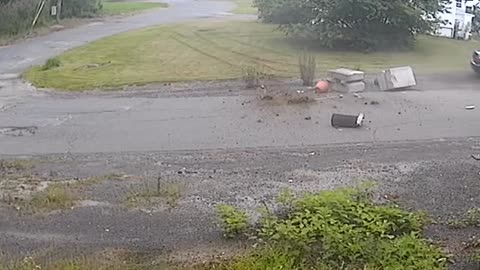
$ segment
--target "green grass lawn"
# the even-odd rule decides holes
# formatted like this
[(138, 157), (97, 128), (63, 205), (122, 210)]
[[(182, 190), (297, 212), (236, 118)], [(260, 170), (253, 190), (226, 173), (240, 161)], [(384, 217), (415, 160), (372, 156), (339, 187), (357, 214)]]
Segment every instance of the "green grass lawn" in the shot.
[(105, 14), (110, 15), (115, 15), (128, 13), (137, 12), (149, 9), (156, 8), (164, 8), (168, 6), (167, 4), (163, 3), (141, 2), (136, 2), (116, 1), (103, 1), (103, 10)]
[(412, 65), (419, 73), (434, 73), (468, 71), (469, 67), (468, 63), (472, 50), (478, 48), (480, 43), (476, 41), (466, 42), (434, 37), (420, 37), (414, 52), (381, 52), (368, 54), (355, 52), (343, 52), (315, 49), (314, 44), (300, 41), (287, 37), (283, 33), (276, 31), (277, 26), (251, 22), (206, 22), (186, 25), (164, 26), (129, 32), (106, 38), (67, 52), (59, 57), (61, 66), (46, 70), (36, 66), (24, 75), (36, 86), (69, 90), (82, 90), (96, 88), (113, 88), (129, 85), (138, 85), (150, 83), (201, 80), (219, 80), (241, 78), (245, 67), (254, 65), (264, 73), (285, 77), (298, 77), (298, 57), (305, 49), (316, 55), (317, 73), (323, 73), (329, 69), (341, 67), (359, 68), (366, 71), (378, 71), (385, 68), (402, 65)]

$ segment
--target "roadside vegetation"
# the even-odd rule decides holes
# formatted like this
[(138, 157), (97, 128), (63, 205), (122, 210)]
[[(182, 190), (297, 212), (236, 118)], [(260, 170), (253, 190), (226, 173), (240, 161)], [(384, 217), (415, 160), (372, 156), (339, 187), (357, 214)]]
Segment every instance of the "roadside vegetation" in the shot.
[(137, 12), (155, 8), (164, 8), (168, 7), (168, 4), (155, 2), (133, 2), (108, 0), (103, 2), (103, 13), (109, 15), (116, 15)]
[(183, 183), (173, 182), (164, 182), (159, 176), (154, 186), (150, 183), (146, 182), (138, 187), (129, 192), (126, 198), (125, 202), (125, 206), (130, 208), (145, 207), (149, 207), (161, 205), (165, 205), (169, 208), (175, 208), (184, 195), (185, 186)]
[(238, 79), (245, 76), (245, 67), (253, 66), (262, 73), (281, 77), (299, 77), (299, 56), (306, 52), (316, 60), (317, 76), (332, 68), (361, 66), (366, 72), (377, 71), (393, 66), (410, 65), (419, 73), (433, 73), (466, 71), (469, 67), (464, 61), (470, 57), (472, 51), (480, 45), (477, 41), (466, 42), (428, 36), (417, 36), (414, 49), (409, 51), (377, 52), (370, 53), (319, 49), (317, 44), (308, 40), (289, 37), (278, 31), (278, 26), (253, 22), (205, 22), (203, 23), (157, 27), (125, 33), (103, 39), (70, 51), (58, 57), (62, 65), (48, 70), (36, 67), (26, 72), (25, 77), (36, 86), (66, 90), (88, 90), (97, 88), (106, 89), (117, 88), (127, 85), (138, 85), (161, 82)]
[[(41, 1), (35, 0), (0, 0), (0, 38), (5, 39), (16, 36), (28, 34), (34, 29), (52, 24), (56, 18), (50, 15), (51, 6), (56, 4), (56, 1), (45, 1), (45, 5), (41, 5)], [(70, 18), (83, 18), (96, 16), (102, 8), (102, 4), (101, 0), (67, 0), (69, 1), (64, 1), (61, 14), (61, 19)], [(34, 27), (31, 26), (37, 13), (39, 14), (38, 19)]]
[[(313, 269), (324, 270), (378, 270), (383, 269), (440, 270), (447, 269), (448, 259), (439, 248), (423, 237), (422, 232), (428, 221), (422, 213), (410, 213), (393, 204), (378, 204), (374, 202), (372, 190), (368, 187), (355, 189), (346, 188), (332, 191), (325, 191), (297, 196), (285, 189), (277, 198), (277, 203), (270, 204), (264, 203), (259, 212), (261, 217), (255, 221), (249, 218), (245, 211), (228, 205), (218, 205), (217, 211), (220, 224), (227, 237), (234, 241), (238, 238), (254, 246), (245, 255), (183, 266), (169, 264), (154, 256), (140, 258), (127, 252), (120, 252), (122, 257), (107, 260), (100, 258), (77, 258), (60, 261), (47, 260), (46, 264), (39, 259), (29, 257), (21, 261), (11, 262), (9, 270), (40, 269), (60, 270), (83, 269), (96, 270), (111, 269), (128, 270), (132, 269), (143, 270), (163, 269), (176, 270), (263, 270), (268, 269), (301, 270)], [(0, 261), (0, 270), (2, 263), (7, 266), (7, 261)]]
[(257, 248), (249, 255), (218, 265), (216, 269), (240, 270), (247, 269), (254, 270), (269, 269), (302, 270), (311, 269), (334, 270), (339, 269), (362, 270), (385, 269), (446, 269), (448, 259), (441, 251), (422, 236), (422, 231), (427, 222), (423, 213), (409, 213), (392, 204), (381, 205), (374, 203), (371, 188), (360, 189), (345, 189), (295, 196), (288, 189), (279, 196), (279, 205), (269, 206), (265, 204), (260, 220), (256, 223), (246, 221), (242, 210), (229, 209), (225, 212), (225, 205), (220, 208), (220, 218), (222, 227), (229, 237), (233, 234), (243, 235), (255, 240)]

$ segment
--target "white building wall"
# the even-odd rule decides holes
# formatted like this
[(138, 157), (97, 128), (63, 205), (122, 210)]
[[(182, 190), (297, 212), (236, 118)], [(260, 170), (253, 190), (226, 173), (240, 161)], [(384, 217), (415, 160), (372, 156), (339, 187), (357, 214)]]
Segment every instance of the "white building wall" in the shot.
[(480, 0), (451, 0), (447, 8), (449, 12), (445, 12), (440, 14), (440, 19), (446, 21), (446, 22), (440, 25), (437, 31), (437, 35), (442, 36), (453, 38), (454, 34), (455, 23), (457, 22), (460, 30), (458, 34), (467, 39), (469, 36), (471, 24), (474, 15), (466, 12), (468, 7), (473, 9), (473, 7), (479, 4)]

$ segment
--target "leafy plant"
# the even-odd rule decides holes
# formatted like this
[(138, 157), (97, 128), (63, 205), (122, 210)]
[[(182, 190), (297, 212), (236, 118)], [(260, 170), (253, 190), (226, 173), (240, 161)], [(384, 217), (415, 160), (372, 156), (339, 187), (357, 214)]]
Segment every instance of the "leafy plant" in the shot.
[(221, 225), (223, 229), (225, 237), (232, 238), (236, 236), (246, 232), (249, 226), (248, 217), (245, 212), (234, 207), (229, 205), (217, 205), (217, 214), (221, 222)]
[(299, 65), (300, 75), (304, 86), (312, 86), (314, 82), (316, 70), (316, 60), (314, 55), (304, 52), (299, 58)]
[[(298, 270), (317, 269), (328, 270), (347, 269), (351, 270), (380, 269), (430, 269), (435, 270), (446, 269), (446, 259), (439, 249), (431, 245), (421, 237), (421, 231), (426, 222), (425, 217), (421, 214), (407, 212), (393, 205), (378, 205), (374, 203), (372, 197), (373, 193), (369, 186), (365, 186), (358, 189), (343, 189), (332, 191), (326, 191), (292, 198), (292, 194), (286, 191), (278, 198), (286, 207), (286, 211), (279, 211), (276, 215), (271, 212), (260, 219), (258, 235), (261, 248), (254, 251), (251, 255), (241, 259), (242, 265), (237, 261), (223, 269), (236, 270), (245, 269), (244, 264), (249, 265), (253, 269), (294, 269)], [(277, 267), (276, 260), (282, 261), (284, 268)], [(253, 261), (262, 265), (257, 268)], [(265, 249), (275, 252), (265, 253)]]
[(464, 228), (472, 226), (479, 226), (480, 224), (480, 208), (473, 208), (468, 210), (465, 214), (463, 218), (456, 220), (451, 220), (448, 222), (451, 227), (456, 228)]
[(41, 69), (45, 71), (48, 70), (62, 66), (61, 65), (61, 60), (55, 57), (47, 60), (47, 62), (43, 65)]
[[(449, 0), (420, 0), (416, 1), (402, 0), (387, 1), (383, 0), (338, 0), (334, 1), (328, 0), (255, 0), (255, 5), (259, 8), (260, 18), (267, 22), (278, 22), (286, 33), (315, 40), (318, 45), (330, 48), (345, 48), (357, 50), (373, 50), (397, 48), (410, 48), (414, 46), (415, 36), (419, 33), (432, 33), (441, 21), (439, 17), (440, 12), (444, 10)], [(290, 11), (294, 15), (289, 17), (289, 13), (284, 11)]]

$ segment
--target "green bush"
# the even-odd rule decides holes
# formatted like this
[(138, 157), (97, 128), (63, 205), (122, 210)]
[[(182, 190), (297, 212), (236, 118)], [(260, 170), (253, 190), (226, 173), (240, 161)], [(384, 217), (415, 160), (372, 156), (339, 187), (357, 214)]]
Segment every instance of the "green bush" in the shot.
[[(14, 36), (26, 33), (31, 29), (33, 20), (35, 16), (41, 1), (39, 0), (0, 0), (0, 36)], [(101, 11), (102, 7), (101, 0), (63, 0), (63, 5), (61, 11), (62, 18), (79, 17), (93, 17)], [(50, 24), (54, 18), (50, 14), (50, 10), (51, 6), (56, 4), (56, 1), (46, 1), (46, 3), (35, 26), (44, 26)]]
[(248, 218), (247, 214), (243, 211), (239, 210), (232, 206), (226, 205), (218, 205), (217, 208), (217, 214), (221, 222), (221, 225), (223, 229), (225, 237), (231, 238), (246, 232), (248, 228), (249, 223), (248, 222)]
[(93, 17), (99, 13), (103, 8), (101, 0), (63, 0), (62, 14), (62, 18), (80, 17)]
[[(251, 255), (240, 259), (223, 268), (233, 270), (250, 269), (243, 265), (249, 265), (251, 269), (272, 269), (305, 270), (310, 269), (333, 270), (341, 269), (360, 270), (401, 269), (422, 270), (426, 269), (435, 270), (446, 269), (446, 259), (439, 249), (433, 246), (421, 237), (421, 232), (426, 222), (424, 216), (418, 213), (409, 213), (393, 205), (377, 205), (372, 201), (369, 190), (347, 189), (332, 191), (327, 191), (316, 194), (308, 194), (302, 197), (292, 199), (290, 195), (283, 194), (281, 201), (285, 203), (285, 207), (276, 214), (271, 213), (261, 219), (259, 226), (259, 244), (261, 248), (253, 251)], [(285, 268), (280, 267), (283, 263)]]
[(58, 67), (60, 67), (61, 63), (61, 62), (58, 58), (54, 57), (47, 60), (47, 62), (43, 65), (41, 69), (45, 71), (45, 70), (49, 70)]
[(420, 0), (416, 1), (404, 0), (392, 0), (388, 1), (382, 0), (291, 0), (255, 0), (255, 4), (259, 10), (259, 16), (263, 21), (281, 24), (286, 33), (305, 38), (313, 39), (320, 46), (337, 49), (372, 50), (379, 50), (396, 48), (410, 48), (414, 46), (415, 36), (419, 33), (430, 33), (434, 31), (440, 21), (438, 15), (440, 11), (444, 10), (446, 3), (450, 0)]
[[(16, 0), (12, 1), (0, 2), (0, 36), (13, 36), (28, 32), (31, 28), (32, 24), (34, 18), (38, 7), (39, 1), (37, 0)], [(38, 19), (37, 26), (39, 26), (47, 24), (49, 20), (48, 8), (45, 8)]]
[(300, 22), (306, 15), (309, 10), (301, 7), (298, 0), (254, 0), (253, 5), (258, 8), (259, 19), (267, 23), (287, 24)]

